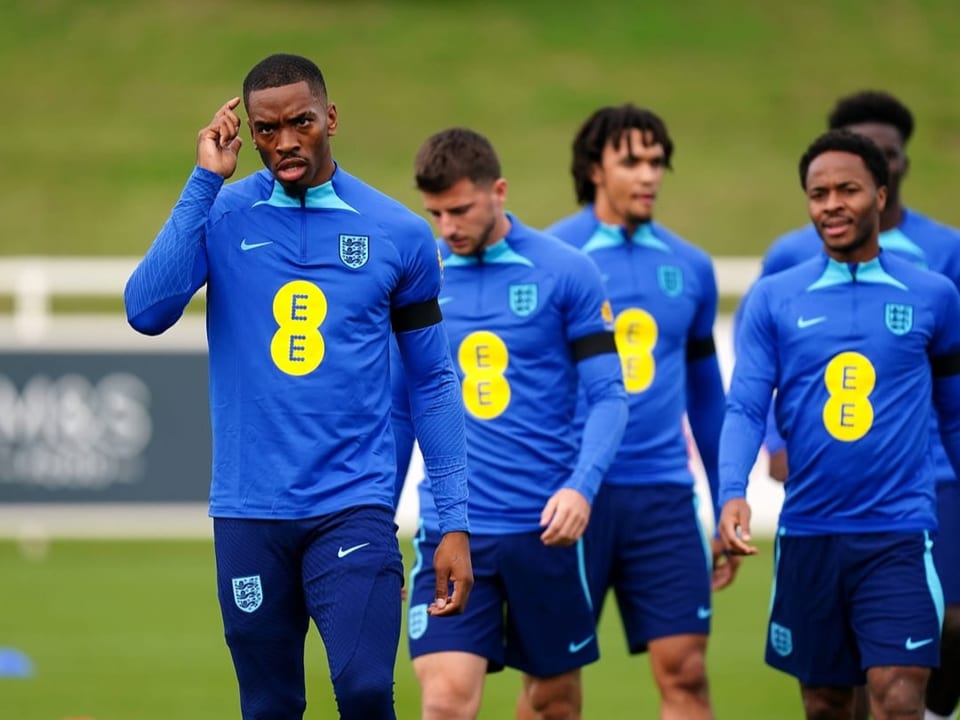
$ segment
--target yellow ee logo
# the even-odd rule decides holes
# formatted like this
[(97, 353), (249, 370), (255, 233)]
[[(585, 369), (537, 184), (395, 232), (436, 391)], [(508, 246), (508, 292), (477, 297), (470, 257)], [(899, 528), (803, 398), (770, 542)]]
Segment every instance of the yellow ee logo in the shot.
[(872, 427), (874, 419), (874, 409), (868, 398), (876, 386), (876, 371), (869, 359), (860, 353), (848, 351), (834, 356), (828, 364), (824, 372), (824, 381), (829, 397), (823, 407), (822, 416), (824, 426), (829, 434), (836, 439), (843, 442), (852, 442), (860, 439), (866, 435)]
[(511, 392), (510, 386), (504, 375), (509, 363), (509, 355), (506, 345), (500, 337), (490, 331), (476, 331), (468, 335), (461, 343), (458, 350), (458, 362), (464, 374), (462, 385), (462, 394), (466, 409), (474, 416), (483, 420), (490, 420), (502, 414), (510, 404)]
[(287, 283), (278, 290), (273, 299), (273, 315), (278, 327), (271, 340), (270, 351), (274, 363), (282, 372), (296, 376), (305, 375), (315, 370), (323, 360), (325, 352), (325, 341), (318, 329), (327, 316), (327, 300), (321, 289), (313, 283), (303, 280), (296, 280)]
[(644, 310), (637, 308), (630, 308), (623, 311), (617, 316), (614, 327), (615, 341), (621, 363), (625, 387), (628, 393), (636, 394), (645, 391), (653, 382), (656, 370), (653, 351), (658, 339), (658, 326), (653, 316)]

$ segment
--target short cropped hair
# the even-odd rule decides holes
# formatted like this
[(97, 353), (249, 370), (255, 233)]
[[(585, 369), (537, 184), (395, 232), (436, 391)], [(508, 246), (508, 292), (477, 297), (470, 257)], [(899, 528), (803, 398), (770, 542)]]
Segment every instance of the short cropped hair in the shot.
[(673, 152), (673, 144), (663, 120), (652, 111), (628, 103), (617, 107), (611, 106), (601, 108), (592, 114), (581, 126), (574, 139), (571, 171), (574, 181), (577, 202), (582, 205), (594, 203), (596, 195), (596, 188), (590, 176), (592, 166), (601, 162), (604, 148), (610, 142), (617, 148), (632, 129), (640, 130), (645, 139), (649, 134), (652, 145), (660, 144), (664, 150), (664, 161), (667, 168), (671, 168), (671, 159)]
[(501, 166), (493, 146), (486, 137), (472, 130), (460, 127), (455, 127), (438, 132), (427, 139), (418, 151), (415, 161), (415, 183), (420, 192), (437, 193), (445, 191), (459, 181), (465, 178), (478, 185), (491, 183), (501, 178)]
[(831, 130), (864, 123), (878, 123), (890, 125), (897, 128), (904, 144), (910, 139), (914, 129), (914, 119), (910, 110), (900, 101), (888, 92), (869, 90), (847, 96), (839, 100), (828, 117), (828, 126)]
[(243, 83), (243, 99), (246, 106), (251, 92), (294, 84), (301, 82), (306, 82), (315, 96), (326, 102), (327, 92), (324, 78), (318, 66), (307, 58), (298, 55), (286, 54), (273, 54), (260, 61), (248, 73)]
[(842, 129), (835, 129), (822, 134), (811, 143), (801, 158), (799, 165), (800, 180), (802, 188), (806, 191), (808, 170), (813, 160), (823, 153), (834, 151), (844, 152), (857, 155), (861, 158), (872, 176), (878, 188), (887, 186), (889, 178), (888, 164), (883, 152), (874, 142), (865, 136)]

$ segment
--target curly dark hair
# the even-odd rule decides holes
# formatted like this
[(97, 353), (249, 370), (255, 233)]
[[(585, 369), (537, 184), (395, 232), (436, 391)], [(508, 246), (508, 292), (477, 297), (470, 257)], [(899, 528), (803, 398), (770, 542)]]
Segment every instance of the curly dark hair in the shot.
[(904, 144), (910, 139), (914, 129), (914, 119), (910, 110), (900, 101), (890, 94), (882, 91), (868, 90), (840, 98), (828, 118), (828, 128), (837, 129), (863, 123), (881, 123), (897, 127)]
[(574, 181), (576, 197), (579, 204), (583, 205), (595, 202), (596, 188), (590, 177), (592, 166), (601, 161), (604, 148), (610, 142), (617, 148), (632, 129), (640, 130), (644, 138), (651, 137), (651, 145), (659, 144), (663, 147), (665, 167), (669, 168), (673, 151), (673, 144), (663, 120), (652, 111), (628, 103), (620, 106), (603, 107), (592, 114), (578, 130), (573, 143), (573, 158), (571, 170)]

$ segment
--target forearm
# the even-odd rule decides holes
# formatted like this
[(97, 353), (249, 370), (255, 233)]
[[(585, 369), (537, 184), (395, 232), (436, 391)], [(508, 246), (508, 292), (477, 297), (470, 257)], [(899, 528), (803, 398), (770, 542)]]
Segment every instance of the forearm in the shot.
[(564, 487), (576, 490), (592, 503), (602, 480), (619, 449), (628, 418), (628, 404), (620, 373), (619, 360), (615, 354), (607, 353), (583, 360), (577, 365), (586, 394), (588, 408), (581, 440), (580, 450), (575, 467)]
[(933, 399), (937, 411), (940, 434), (945, 450), (956, 475), (960, 478), (960, 374), (953, 374), (934, 378), (934, 390)]
[(195, 168), (170, 216), (146, 254), (127, 282), (124, 298), (128, 321), (137, 331), (152, 335), (161, 333), (172, 325), (180, 316), (192, 296), (205, 281), (207, 269), (205, 250), (203, 244), (203, 229), (214, 201), (223, 183), (223, 178), (209, 171)]
[(718, 518), (721, 507), (719, 503), (719, 478), (718, 461), (721, 430), (724, 418), (725, 395), (717, 358), (714, 354), (687, 364), (687, 413), (693, 435), (707, 476), (715, 517)]
[(394, 503), (395, 507), (398, 505), (408, 471), (412, 455), (415, 437), (403, 367), (399, 357), (399, 350), (395, 347), (391, 347), (391, 372), (392, 394), (391, 420), (396, 448), (397, 468)]
[(718, 504), (721, 508), (731, 499), (745, 497), (749, 477), (762, 441), (764, 429), (763, 417), (737, 406), (730, 406), (726, 412), (720, 436), (718, 469), (719, 479), (719, 489)]
[(438, 324), (410, 332), (397, 333), (397, 340), (402, 356), (408, 386), (412, 420), (439, 517), (441, 532), (468, 531), (465, 427), (460, 385), (452, 365), (444, 327)]

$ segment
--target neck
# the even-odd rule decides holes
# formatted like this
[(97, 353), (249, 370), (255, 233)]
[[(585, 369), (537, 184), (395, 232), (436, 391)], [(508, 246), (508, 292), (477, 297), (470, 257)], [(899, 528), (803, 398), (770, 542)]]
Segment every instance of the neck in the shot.
[(496, 219), (486, 241), (482, 248), (490, 247), (504, 238), (509, 234), (511, 227), (511, 223), (506, 213), (500, 213)]
[(650, 221), (649, 219), (645, 220), (627, 217), (617, 212), (613, 209), (605, 196), (598, 193), (595, 199), (593, 207), (595, 216), (599, 221), (605, 224), (621, 227), (625, 229), (628, 235), (632, 236), (635, 231), (643, 224)]
[(878, 236), (879, 235), (875, 234), (865, 242), (852, 247), (840, 249), (825, 247), (827, 255), (834, 260), (841, 263), (863, 263), (871, 261), (878, 256), (880, 251)]

